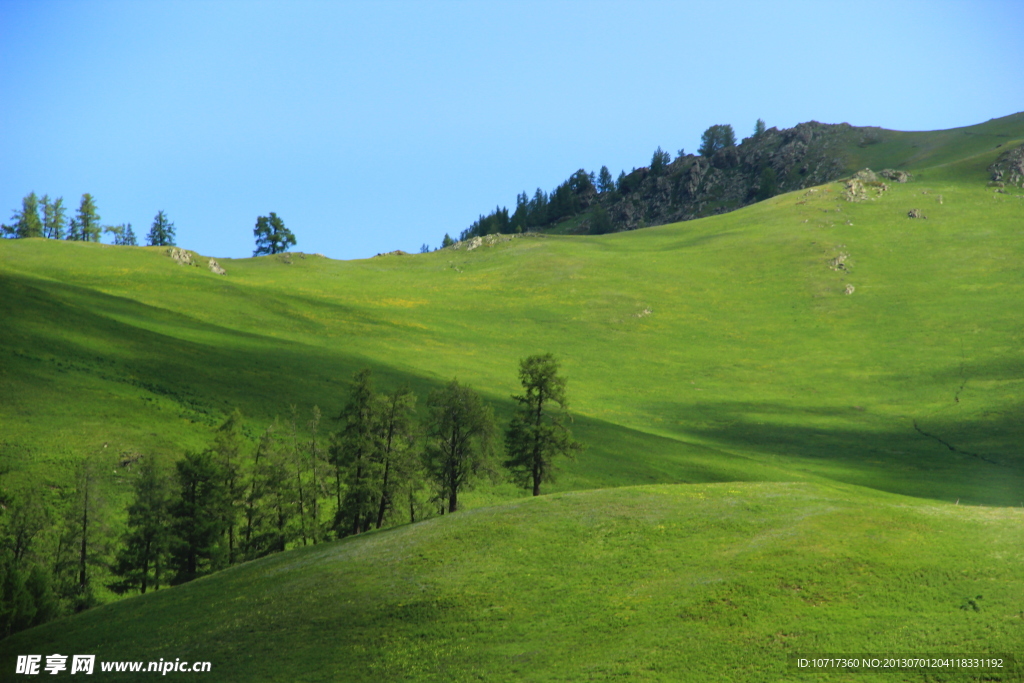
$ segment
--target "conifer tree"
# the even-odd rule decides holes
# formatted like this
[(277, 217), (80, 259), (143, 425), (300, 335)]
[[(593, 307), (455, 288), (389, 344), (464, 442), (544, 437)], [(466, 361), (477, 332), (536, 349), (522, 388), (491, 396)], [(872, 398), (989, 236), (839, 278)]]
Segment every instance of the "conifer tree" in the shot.
[(414, 439), (412, 417), (415, 407), (416, 396), (407, 386), (378, 397), (377, 416), (377, 446), (376, 453), (379, 464), (380, 476), (376, 517), (376, 528), (380, 529), (386, 516), (394, 507), (396, 495), (406, 477), (414, 476), (415, 461), (412, 456)]
[(65, 208), (63, 205), (63, 198), (59, 197), (51, 201), (47, 194), (42, 198), (43, 214), (43, 229), (44, 237), (58, 240), (63, 238), (63, 229), (65, 222)]
[(93, 571), (107, 566), (111, 552), (105, 500), (99, 491), (96, 464), (91, 461), (84, 461), (77, 468), (74, 488), (70, 493), (63, 532), (60, 537), (54, 564), (61, 581), (60, 591), (76, 612), (89, 608), (95, 603), (93, 584)]
[(114, 568), (114, 573), (121, 578), (120, 582), (110, 586), (116, 593), (137, 588), (143, 595), (151, 585), (155, 591), (159, 589), (169, 547), (169, 482), (157, 466), (151, 455), (143, 458), (137, 475), (132, 484), (134, 496), (128, 508), (127, 531), (123, 537)]
[(659, 145), (653, 154), (650, 168), (651, 174), (656, 177), (661, 175), (664, 173), (665, 169), (671, 161), (671, 155), (667, 152), (663, 151)]
[[(372, 386), (371, 369), (365, 368), (356, 373), (352, 381), (348, 400), (338, 417), (342, 424), (342, 428), (335, 438), (332, 450), (332, 461), (335, 467), (337, 506), (334, 527), (337, 535), (356, 534), (368, 529), (367, 521), (374, 510), (374, 478), (376, 442), (376, 399)], [(343, 498), (341, 482), (345, 482)]]
[(67, 239), (74, 241), (87, 241), (98, 242), (101, 234), (100, 217), (97, 212), (94, 200), (90, 193), (82, 194), (81, 202), (76, 216), (69, 221), (69, 228)]
[(21, 238), (43, 237), (43, 225), (39, 216), (39, 200), (35, 193), (31, 192), (23, 198), (21, 210), (14, 213), (12, 217), (14, 236)]
[(701, 156), (708, 157), (712, 156), (717, 150), (729, 147), (735, 146), (735, 134), (731, 124), (717, 125), (710, 126), (702, 135), (701, 144), (698, 152)]
[(228, 541), (227, 562), (232, 565), (237, 559), (236, 528), (239, 508), (243, 503), (244, 492), (241, 484), (240, 471), (241, 452), (244, 444), (243, 425), (243, 418), (239, 409), (235, 408), (217, 429), (211, 451), (216, 455), (218, 465), (223, 475), (223, 506), (221, 510), (221, 522)]
[(319, 428), (321, 417), (321, 412), (318, 406), (314, 406), (312, 410), (312, 418), (307, 424), (311, 436), (306, 448), (310, 466), (311, 475), (309, 505), (310, 521), (309, 531), (312, 542), (316, 545), (321, 539), (320, 516), (319, 502), (324, 486), (323, 478), (320, 466), (323, 455), (319, 434)]
[(174, 583), (183, 583), (222, 567), (226, 552), (222, 544), (224, 533), (224, 510), (226, 506), (225, 475), (211, 450), (200, 452), (188, 452), (176, 465), (176, 471), (179, 494), (170, 506), (172, 540), (171, 544), (170, 565), (176, 571)]
[(449, 513), (458, 510), (458, 494), (471, 486), (475, 478), (486, 469), (492, 449), (495, 430), (493, 412), (470, 387), (461, 385), (454, 379), (447, 386), (431, 393), (427, 401), (428, 414), (427, 443), (424, 455), (425, 469), (436, 487), (438, 499), (446, 505)]
[(299, 444), (297, 423), (298, 419), (298, 411), (296, 405), (290, 405), (289, 429), (290, 443), (288, 465), (295, 485), (297, 508), (299, 516), (299, 534), (304, 545), (308, 544), (309, 536), (307, 531), (306, 512), (308, 492), (304, 482), (304, 467), (305, 459)]
[(245, 529), (241, 540), (246, 559), (254, 559), (273, 552), (279, 552), (285, 549), (289, 536), (288, 529), (295, 503), (294, 488), (286, 459), (276, 435), (277, 427), (276, 422), (267, 427), (261, 437), (255, 450), (248, 493), (245, 502)]
[(147, 237), (148, 246), (175, 246), (175, 228), (174, 223), (168, 220), (162, 209), (155, 217), (152, 225)]
[[(572, 458), (583, 448), (572, 437), (564, 422), (566, 379), (558, 375), (559, 366), (552, 354), (529, 356), (520, 362), (519, 375), (524, 391), (521, 395), (512, 396), (520, 404), (506, 431), (506, 465), (520, 484), (532, 488), (534, 497), (540, 495), (540, 483), (553, 481), (555, 458), (561, 456)], [(556, 413), (553, 404), (557, 404), (560, 410)]]

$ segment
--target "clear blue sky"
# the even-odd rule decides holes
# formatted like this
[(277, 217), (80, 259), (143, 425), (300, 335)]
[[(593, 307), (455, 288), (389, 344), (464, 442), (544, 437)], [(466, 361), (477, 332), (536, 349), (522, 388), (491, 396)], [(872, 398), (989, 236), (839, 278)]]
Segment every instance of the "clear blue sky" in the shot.
[(627, 170), (648, 164), (654, 148), (694, 151), (706, 126), (730, 122), (742, 138), (759, 117), (782, 129), (810, 119), (917, 131), (964, 126), (1024, 110), (1024, 2), (940, 2), (582, 2), (418, 2), (24, 1), (0, 0), (0, 211), (5, 222), (29, 191), (62, 197), (73, 210), (83, 192), (93, 193), (104, 224), (130, 222), (141, 239), (159, 209), (176, 223), (178, 244), (215, 257), (250, 256), (256, 217), (275, 210), (298, 237), (297, 249), (350, 260), (394, 249), (416, 251), (424, 241), (435, 248), (446, 232), (454, 236), (497, 204), (513, 206), (518, 191), (550, 190), (578, 168)]

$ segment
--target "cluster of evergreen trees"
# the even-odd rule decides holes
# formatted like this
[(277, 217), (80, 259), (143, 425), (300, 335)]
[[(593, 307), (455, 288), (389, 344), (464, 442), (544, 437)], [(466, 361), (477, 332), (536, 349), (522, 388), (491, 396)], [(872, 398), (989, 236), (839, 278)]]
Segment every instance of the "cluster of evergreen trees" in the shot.
[[(549, 194), (538, 188), (530, 198), (525, 191), (517, 196), (516, 207), (511, 217), (506, 207), (496, 207), (495, 211), (486, 216), (482, 215), (468, 228), (461, 233), (460, 239), (499, 233), (506, 234), (520, 233), (535, 228), (547, 226), (569, 217), (573, 216), (590, 207), (598, 194), (594, 174), (580, 169), (559, 185)], [(610, 177), (606, 166), (601, 171)]]
[[(510, 234), (552, 226), (563, 220), (590, 212), (590, 234), (603, 234), (614, 229), (607, 210), (614, 203), (637, 189), (647, 174), (638, 173), (635, 166), (628, 175), (623, 169), (615, 180), (606, 165), (596, 174), (579, 169), (549, 194), (538, 188), (531, 198), (525, 191), (517, 196), (515, 210), (510, 214), (508, 208), (499, 206), (488, 215), (482, 215), (460, 234), (460, 240), (499, 233)], [(698, 155), (709, 158), (718, 150), (736, 145), (736, 138), (732, 125), (712, 125), (703, 133)], [(646, 170), (655, 177), (665, 174), (672, 161), (671, 154), (658, 146)], [(752, 139), (758, 139), (765, 131), (765, 122), (758, 118)], [(453, 240), (446, 234), (442, 247), (454, 244)], [(679, 157), (686, 156), (682, 148), (678, 153)]]
[[(10, 225), (0, 225), (0, 235), (6, 238), (44, 238), (61, 240), (98, 242), (102, 233), (111, 233), (114, 245), (137, 246), (137, 239), (130, 223), (115, 225), (101, 225), (94, 198), (88, 193), (82, 195), (78, 210), (74, 216), (67, 217), (62, 197), (51, 200), (47, 194), (40, 198), (33, 191), (23, 198), (21, 210), (14, 210)], [(173, 246), (175, 242), (175, 229), (162, 210), (157, 214), (146, 238), (149, 246)]]
[[(120, 533), (115, 532), (95, 462), (81, 465), (75, 483), (49, 506), (37, 495), (0, 494), (0, 637), (95, 604), (96, 582), (117, 593), (152, 591), (297, 545), (308, 545), (459, 509), (459, 496), (481, 476), (499, 477), (501, 470), (495, 460), (498, 431), (491, 408), (470, 388), (454, 380), (427, 396), (424, 420), (415, 420), (416, 395), (407, 388), (375, 392), (369, 368), (355, 374), (345, 405), (331, 421), (336, 430), (326, 430), (322, 413), (316, 406), (303, 426), (294, 406), (288, 421), (271, 423), (252, 444), (244, 433), (242, 413), (235, 409), (215, 431), (207, 448), (185, 453), (169, 472), (152, 458), (136, 454), (121, 456), (120, 466), (131, 470), (131, 496)], [(566, 382), (551, 354), (528, 357), (519, 364), (523, 393), (514, 397), (519, 407), (505, 431), (503, 464), (514, 480), (539, 496), (542, 483), (552, 481), (556, 456), (574, 456), (580, 449), (563, 422)]]

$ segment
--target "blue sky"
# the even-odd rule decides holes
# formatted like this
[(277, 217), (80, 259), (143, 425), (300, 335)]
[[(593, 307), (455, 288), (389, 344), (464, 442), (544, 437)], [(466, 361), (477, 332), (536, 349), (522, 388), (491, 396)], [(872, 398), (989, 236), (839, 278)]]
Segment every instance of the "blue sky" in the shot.
[(579, 168), (620, 170), (648, 164), (654, 149), (695, 151), (705, 127), (730, 122), (741, 137), (750, 134), (757, 117), (780, 129), (807, 120), (923, 131), (969, 125), (1024, 110), (1023, 2), (555, 2), (307, 2), (0, 0), (0, 211), (5, 222), (29, 191), (62, 197), (74, 209), (84, 191), (93, 194), (104, 224), (130, 222), (141, 238), (160, 209), (176, 224), (178, 244), (214, 257), (250, 256), (256, 217), (275, 211), (298, 237), (297, 250), (345, 259), (369, 257), (378, 252), (438, 245), (445, 232), (454, 236), (497, 204), (513, 207), (518, 191), (550, 190)]

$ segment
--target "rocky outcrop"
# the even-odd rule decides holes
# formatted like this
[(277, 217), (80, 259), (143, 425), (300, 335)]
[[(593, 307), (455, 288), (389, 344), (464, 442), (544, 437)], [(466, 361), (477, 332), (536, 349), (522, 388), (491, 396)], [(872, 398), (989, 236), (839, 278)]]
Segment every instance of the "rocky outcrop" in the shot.
[(492, 234), (482, 237), (478, 236), (459, 241), (447, 248), (453, 250), (460, 250), (471, 251), (483, 246), (491, 246), (514, 239), (518, 235), (506, 234)]
[[(710, 158), (693, 155), (681, 156), (665, 167), (663, 173), (655, 174), (648, 168), (636, 169), (623, 179), (621, 190), (600, 195), (597, 200), (607, 210), (616, 230), (625, 230), (726, 212), (774, 195), (837, 180), (843, 176), (848, 164), (847, 150), (869, 136), (872, 141), (883, 133), (854, 127), (847, 124), (824, 124), (811, 121), (786, 130), (768, 129), (757, 137), (745, 139), (740, 145), (716, 151)], [(892, 171), (907, 177), (905, 172)]]
[(169, 247), (166, 254), (174, 261), (180, 265), (190, 266), (194, 264), (193, 253), (177, 247)]
[[(868, 167), (855, 174), (844, 183), (844, 197), (846, 201), (857, 202), (875, 198), (888, 190), (888, 185), (878, 180), (878, 174), (883, 176), (884, 172), (877, 174)], [(873, 191), (869, 197), (869, 190)]]
[(884, 169), (877, 174), (882, 177), (900, 183), (905, 183), (912, 180), (912, 176), (910, 173), (893, 169)]
[(993, 183), (1001, 183), (1005, 185), (1018, 186), (1024, 188), (1024, 144), (1014, 149), (1009, 150), (1000, 155), (995, 163), (988, 167)]
[(205, 262), (208, 269), (215, 274), (222, 275), (226, 274), (226, 272), (215, 259), (202, 257), (197, 253), (174, 246), (167, 248), (165, 254), (178, 265), (200, 267)]

